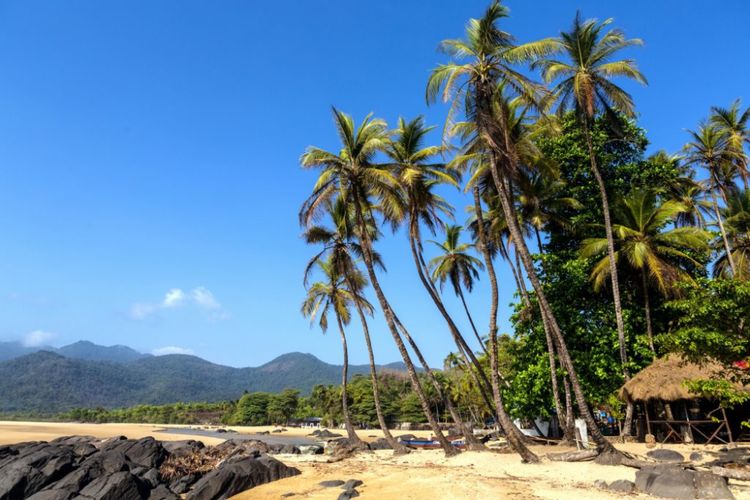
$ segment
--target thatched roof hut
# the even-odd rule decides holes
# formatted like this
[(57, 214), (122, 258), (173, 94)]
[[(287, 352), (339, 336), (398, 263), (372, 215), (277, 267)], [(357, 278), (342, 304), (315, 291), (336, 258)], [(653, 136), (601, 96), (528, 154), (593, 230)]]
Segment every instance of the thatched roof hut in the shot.
[(620, 399), (630, 402), (641, 401), (658, 400), (669, 402), (685, 399), (695, 399), (696, 395), (689, 392), (684, 382), (689, 380), (717, 378), (726, 378), (725, 372), (719, 364), (712, 362), (707, 362), (701, 365), (686, 361), (679, 356), (673, 354), (656, 360), (649, 366), (645, 368), (638, 373), (620, 389), (619, 394)]

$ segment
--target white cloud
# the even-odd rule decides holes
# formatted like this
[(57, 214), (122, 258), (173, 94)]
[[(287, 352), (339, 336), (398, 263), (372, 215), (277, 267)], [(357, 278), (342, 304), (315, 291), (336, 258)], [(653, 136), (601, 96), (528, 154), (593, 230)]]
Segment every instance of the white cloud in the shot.
[(181, 289), (177, 288), (173, 288), (166, 293), (161, 305), (164, 308), (171, 308), (180, 306), (184, 302), (185, 298), (185, 294)]
[(34, 330), (24, 335), (21, 341), (25, 347), (38, 347), (43, 345), (47, 343), (56, 337), (54, 333), (41, 330)]
[(173, 288), (168, 290), (163, 299), (159, 302), (142, 302), (134, 303), (130, 309), (130, 317), (137, 320), (144, 320), (162, 310), (173, 309), (186, 305), (193, 305), (203, 310), (211, 312), (209, 316), (212, 319), (225, 319), (229, 317), (228, 313), (223, 310), (222, 306), (211, 291), (205, 287), (200, 286), (193, 289), (188, 293), (179, 288)]
[(167, 346), (158, 348), (151, 351), (152, 354), (156, 356), (166, 355), (173, 354), (181, 354), (190, 355), (194, 354), (193, 350), (187, 348), (183, 348), (178, 346)]
[(208, 309), (213, 310), (221, 309), (221, 304), (217, 301), (212, 292), (203, 286), (199, 286), (193, 290), (191, 294), (192, 298), (198, 306)]

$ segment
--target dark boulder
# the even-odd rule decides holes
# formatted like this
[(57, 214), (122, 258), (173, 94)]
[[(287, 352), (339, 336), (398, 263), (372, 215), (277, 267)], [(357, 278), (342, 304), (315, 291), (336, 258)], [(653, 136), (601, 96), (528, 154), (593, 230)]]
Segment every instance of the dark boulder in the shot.
[(160, 484), (149, 492), (148, 500), (179, 500), (179, 496), (172, 492), (164, 485)]
[(635, 488), (635, 484), (632, 481), (620, 479), (622, 480), (616, 480), (609, 484), (607, 487), (608, 490), (618, 492), (629, 494), (633, 492)]
[(319, 486), (326, 488), (343, 486), (346, 482), (342, 480), (325, 480), (325, 481), (318, 482)]
[(138, 500), (148, 497), (149, 489), (139, 478), (126, 471), (122, 471), (96, 479), (80, 491), (80, 496), (86, 499), (107, 500)]
[(74, 493), (68, 490), (62, 489), (49, 489), (47, 490), (43, 490), (27, 498), (27, 500), (70, 500), (74, 495)]
[(191, 485), (195, 483), (199, 478), (199, 476), (194, 474), (189, 474), (175, 479), (169, 483), (169, 490), (179, 495), (185, 493), (190, 490)]
[(350, 489), (352, 490), (347, 490), (343, 492), (338, 496), (338, 500), (348, 500), (352, 498), (357, 497), (359, 496), (359, 492), (355, 489)]
[(256, 440), (246, 440), (230, 439), (212, 448), (219, 452), (227, 454), (229, 457), (240, 455), (240, 456), (264, 453), (269, 453), (270, 450), (269, 445), (262, 441)]
[(337, 433), (333, 433), (327, 429), (323, 429), (325, 430), (317, 430), (312, 433), (312, 435), (320, 439), (326, 440), (335, 438), (342, 437), (342, 435)]
[(370, 449), (373, 450), (385, 450), (392, 449), (392, 447), (385, 438), (379, 438), (369, 443)]
[(204, 448), (205, 447), (202, 442), (190, 439), (192, 440), (171, 441), (163, 442), (162, 445), (169, 455), (174, 456), (183, 456), (192, 454)]
[(651, 458), (661, 462), (670, 462), (677, 463), (682, 462), (685, 460), (683, 455), (676, 451), (668, 449), (656, 449), (649, 451), (645, 454)]
[(13, 460), (5, 464), (0, 470), (0, 499), (13, 498), (26, 498), (41, 490), (48, 485), (60, 479), (73, 470), (75, 461), (75, 457), (69, 446), (55, 445), (50, 445), (46, 443), (40, 443), (20, 450)]
[(363, 481), (356, 479), (350, 479), (341, 487), (346, 490), (351, 490), (356, 488), (362, 485)]
[(217, 468), (203, 476), (194, 486), (185, 498), (189, 500), (218, 500), (228, 498), (240, 492), (258, 485), (299, 474), (299, 470), (287, 466), (266, 455), (261, 458), (247, 456), (245, 457), (234, 457), (224, 462)]
[(694, 482), (696, 498), (705, 499), (734, 499), (733, 493), (729, 490), (726, 479), (720, 476), (705, 472), (700, 472), (696, 471), (694, 474)]

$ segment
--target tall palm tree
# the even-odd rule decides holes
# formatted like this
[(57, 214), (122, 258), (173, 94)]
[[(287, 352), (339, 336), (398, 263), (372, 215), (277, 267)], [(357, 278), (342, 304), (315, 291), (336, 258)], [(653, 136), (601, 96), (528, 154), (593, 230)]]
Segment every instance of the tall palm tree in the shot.
[(732, 275), (737, 272), (722, 216), (717, 195), (717, 190), (726, 202), (733, 190), (731, 181), (726, 176), (727, 168), (737, 156), (737, 152), (728, 147), (728, 135), (713, 124), (700, 124), (698, 131), (689, 131), (692, 140), (684, 146), (687, 163), (702, 166), (709, 171), (709, 185), (708, 190), (711, 195), (713, 209), (717, 224), (719, 228), (728, 262)]
[(750, 172), (748, 169), (748, 160), (745, 151), (745, 146), (750, 144), (750, 108), (747, 108), (743, 113), (740, 108), (741, 103), (739, 99), (734, 101), (729, 108), (715, 107), (711, 108), (712, 113), (710, 119), (711, 123), (718, 127), (727, 137), (727, 147), (735, 153), (736, 170), (743, 182), (744, 190), (748, 190), (748, 181), (750, 177)]
[[(355, 292), (347, 288), (343, 277), (334, 259), (330, 258), (326, 261), (318, 261), (318, 266), (324, 279), (313, 283), (308, 287), (306, 296), (301, 309), (303, 315), (310, 318), (312, 324), (317, 318), (319, 326), (325, 334), (328, 327), (328, 314), (333, 311), (341, 338), (343, 354), (342, 381), (342, 410), (348, 437), (354, 442), (361, 442), (353, 427), (348, 407), (347, 383), (348, 379), (348, 354), (347, 341), (344, 326), (348, 325), (351, 319), (350, 306), (355, 303), (359, 303), (361, 308), (373, 308), (361, 297), (355, 298)], [(349, 270), (348, 280), (357, 284), (360, 288), (364, 286), (364, 276), (359, 273), (355, 274), (353, 270)]]
[(726, 222), (727, 237), (730, 242), (732, 260), (735, 264), (735, 272), (729, 273), (727, 268), (728, 256), (726, 252), (721, 255), (714, 266), (714, 275), (728, 277), (732, 276), (737, 279), (744, 280), (750, 279), (750, 190), (746, 190), (732, 194), (723, 212)]
[[(667, 296), (675, 290), (675, 283), (692, 278), (685, 265), (691, 265), (699, 268), (703, 265), (694, 259), (693, 254), (708, 254), (709, 232), (692, 226), (667, 228), (687, 207), (674, 200), (660, 201), (654, 190), (638, 190), (621, 199), (615, 208), (613, 230), (616, 240), (615, 258), (618, 263), (639, 275), (641, 279), (648, 338), (651, 351), (655, 354), (649, 292), (649, 287), (653, 282), (662, 295)], [(595, 290), (602, 290), (610, 274), (608, 258), (604, 257), (594, 266), (591, 276)], [(586, 258), (598, 256), (607, 250), (606, 238), (591, 238), (583, 241), (581, 255)]]
[[(543, 59), (536, 64), (542, 68), (543, 79), (548, 82), (557, 82), (552, 90), (552, 99), (556, 100), (559, 113), (574, 109), (581, 122), (588, 150), (591, 170), (598, 185), (602, 208), (619, 345), (620, 358), (625, 379), (629, 379), (628, 360), (618, 276), (615, 258), (614, 241), (608, 196), (605, 183), (599, 169), (591, 134), (591, 130), (596, 116), (601, 110), (609, 116), (619, 112), (629, 117), (635, 113), (631, 96), (611, 80), (616, 77), (624, 77), (645, 84), (646, 80), (631, 59), (611, 60), (623, 49), (642, 44), (641, 39), (626, 39), (624, 33), (618, 29), (604, 30), (614, 21), (610, 18), (602, 22), (594, 19), (583, 21), (578, 12), (570, 31), (561, 33), (558, 43), (560, 52), (567, 56), (569, 63), (552, 58)], [(630, 435), (630, 421), (626, 418), (625, 434)], [(627, 414), (632, 418), (632, 406)]]
[[(421, 226), (434, 235), (436, 227), (444, 224), (442, 217), (452, 217), (452, 208), (443, 198), (436, 194), (435, 189), (439, 184), (446, 184), (458, 187), (457, 172), (443, 163), (434, 162), (434, 158), (442, 149), (434, 146), (424, 146), (426, 135), (434, 128), (425, 126), (421, 116), (411, 121), (399, 120), (395, 139), (387, 146), (386, 153), (391, 159), (393, 168), (400, 182), (406, 204), (405, 219), (412, 256), (420, 281), (448, 326), (459, 353), (476, 367), (476, 373), (472, 372), (481, 394), (486, 395), (489, 388), (489, 382), (483, 379), (485, 375), (477, 359), (444, 305), (437, 291), (428, 277), (428, 272), (423, 253)], [(445, 403), (457, 425), (464, 427), (460, 415), (455, 409), (449, 397), (445, 397)], [(466, 438), (474, 448), (481, 449), (481, 444), (474, 436), (470, 429), (466, 428), (464, 433)], [(442, 388), (426, 365), (427, 375), (438, 393), (443, 394)], [(416, 347), (414, 352), (420, 360), (424, 358)], [(411, 339), (407, 332), (406, 339)]]
[[(536, 272), (531, 254), (522, 235), (511, 193), (511, 186), (519, 169), (517, 150), (512, 143), (505, 113), (494, 113), (496, 105), (507, 106), (508, 99), (498, 99), (498, 93), (504, 90), (531, 104), (539, 100), (541, 88), (512, 67), (513, 63), (523, 62), (533, 57), (544, 56), (556, 47), (555, 41), (547, 40), (516, 46), (511, 35), (501, 30), (497, 25), (500, 20), (508, 15), (508, 10), (495, 0), (480, 19), (471, 19), (467, 27), (466, 40), (450, 40), (443, 42), (442, 47), (454, 59), (468, 61), (461, 64), (454, 62), (439, 66), (432, 72), (427, 85), (427, 102), (434, 101), (441, 93), (444, 100), (452, 102), (448, 118), (449, 123), (453, 123), (453, 115), (459, 111), (475, 124), (477, 136), (488, 153), (490, 170), (509, 229), (528, 277), (536, 293), (542, 313), (546, 317), (558, 348), (561, 361), (568, 371), (579, 408), (601, 453), (600, 462), (618, 462), (621, 456), (600, 432), (588, 406), (564, 339)], [(497, 368), (496, 327), (491, 325), (490, 332), (491, 349), (490, 354), (493, 376)], [(526, 460), (538, 461), (537, 457), (530, 452), (526, 453), (514, 443), (514, 447)], [(499, 395), (499, 387), (496, 377), (493, 381), (493, 390), (497, 404)]]
[[(378, 421), (385, 438), (396, 454), (406, 454), (410, 450), (395, 439), (388, 428), (383, 411), (373, 349), (366, 315), (372, 315), (373, 308), (363, 296), (362, 291), (352, 277), (359, 274), (356, 263), (362, 256), (362, 249), (356, 238), (356, 221), (341, 199), (337, 199), (334, 203), (328, 205), (327, 211), (330, 216), (332, 228), (319, 224), (306, 229), (304, 236), (307, 244), (323, 244), (323, 249), (310, 260), (305, 271), (304, 281), (306, 286), (311, 269), (322, 260), (330, 258), (343, 277), (347, 287), (352, 293), (354, 305), (359, 317), (367, 347), (374, 404)], [(384, 269), (380, 256), (374, 252), (374, 262), (379, 268)], [(374, 239), (378, 230), (372, 224), (367, 227)]]
[(300, 222), (307, 227), (331, 199), (341, 198), (347, 207), (353, 211), (358, 229), (363, 258), (370, 282), (378, 300), (389, 330), (406, 366), (409, 377), (424, 413), (436, 438), (447, 455), (459, 453), (445, 437), (441, 430), (402, 338), (396, 316), (380, 285), (375, 268), (374, 253), (371, 236), (366, 227), (374, 220), (376, 208), (386, 219), (397, 220), (403, 217), (404, 204), (397, 179), (391, 171), (376, 164), (374, 160), (377, 153), (383, 151), (390, 141), (385, 123), (368, 115), (359, 126), (355, 126), (353, 119), (348, 115), (333, 108), (333, 115), (341, 146), (340, 152), (334, 153), (312, 146), (307, 148), (301, 159), (303, 168), (317, 168), (321, 170), (312, 193), (303, 204), (300, 213)]
[(472, 291), (475, 281), (479, 279), (479, 270), (483, 270), (484, 266), (480, 260), (467, 252), (475, 245), (459, 243), (462, 227), (457, 225), (446, 226), (445, 233), (445, 241), (441, 243), (434, 241), (429, 241), (440, 249), (441, 254), (431, 260), (428, 265), (431, 270), (432, 280), (438, 282), (442, 291), (446, 281), (450, 281), (455, 294), (461, 301), (468, 319), (480, 346), (484, 344), (478, 332), (465, 299), (463, 288), (470, 292)]

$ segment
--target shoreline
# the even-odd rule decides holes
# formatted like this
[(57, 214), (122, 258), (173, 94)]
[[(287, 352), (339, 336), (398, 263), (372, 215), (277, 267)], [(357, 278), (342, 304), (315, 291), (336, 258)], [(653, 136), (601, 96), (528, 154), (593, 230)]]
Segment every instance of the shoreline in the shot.
[[(340, 489), (320, 487), (320, 481), (359, 479), (365, 483), (357, 489), (363, 497), (387, 500), (441, 498), (464, 500), (482, 498), (547, 499), (574, 498), (584, 500), (615, 499), (623, 496), (595, 487), (594, 481), (634, 480), (636, 469), (623, 466), (604, 466), (589, 462), (553, 462), (544, 458), (545, 454), (573, 450), (556, 446), (535, 445), (530, 448), (543, 459), (540, 464), (523, 464), (516, 453), (480, 452), (467, 451), (447, 459), (440, 450), (419, 450), (404, 456), (395, 457), (389, 449), (363, 453), (339, 462), (329, 463), (326, 455), (274, 455), (284, 464), (298, 468), (303, 474), (262, 485), (236, 495), (235, 499), (278, 499), (289, 492), (300, 498), (326, 500), (338, 496)], [(257, 427), (231, 426), (237, 433), (221, 433), (222, 437), (195, 435), (196, 427), (203, 427), (204, 432), (215, 433), (216, 426), (134, 424), (100, 424), (0, 421), (0, 445), (32, 441), (48, 441), (62, 436), (89, 435), (102, 439), (122, 435), (132, 438), (150, 436), (163, 441), (195, 439), (212, 446), (237, 436), (260, 439), (300, 439), (313, 431), (308, 428), (289, 428), (286, 432), (261, 435), (257, 432), (273, 431), (273, 426)], [(719, 449), (718, 445), (670, 445), (666, 447), (687, 456), (694, 451), (709, 454)], [(750, 485), (739, 481), (730, 481), (731, 490), (738, 500), (750, 500)], [(616, 444), (619, 449), (641, 457), (650, 449), (642, 443)], [(379, 430), (357, 431), (363, 439), (370, 441), (383, 435)], [(413, 431), (420, 437), (427, 437), (428, 431)], [(638, 493), (634, 498), (651, 498)]]

